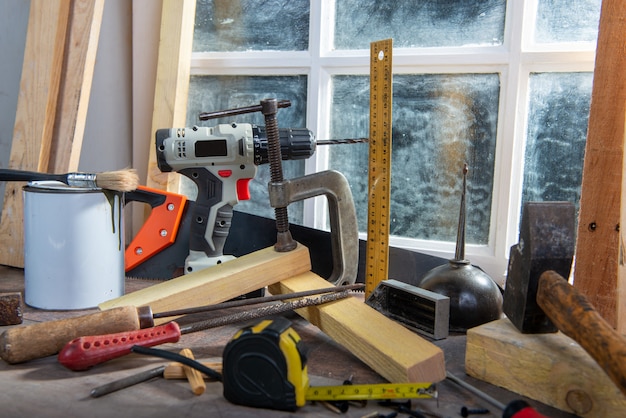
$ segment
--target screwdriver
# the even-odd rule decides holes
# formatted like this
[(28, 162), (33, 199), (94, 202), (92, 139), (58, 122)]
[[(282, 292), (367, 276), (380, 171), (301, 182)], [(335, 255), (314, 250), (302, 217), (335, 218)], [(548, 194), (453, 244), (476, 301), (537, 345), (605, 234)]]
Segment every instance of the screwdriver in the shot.
[(195, 307), (173, 311), (157, 313), (153, 313), (149, 306), (140, 307), (126, 306), (60, 320), (49, 321), (7, 329), (0, 336), (0, 358), (10, 364), (16, 364), (56, 354), (70, 341), (80, 336), (108, 334), (146, 329), (154, 326), (154, 319), (204, 312), (241, 306), (307, 296), (324, 293), (355, 289), (363, 287), (362, 283), (353, 285), (337, 286), (310, 291), (240, 300), (199, 307)]
[(20, 363), (56, 354), (69, 341), (77, 336), (90, 334), (95, 331), (103, 333), (112, 333), (131, 330), (137, 330), (143, 327), (150, 327), (154, 325), (151, 311), (149, 307), (136, 308), (132, 306), (125, 306), (99, 312), (58, 320), (42, 322), (29, 325), (16, 327), (5, 330), (0, 336), (0, 358), (10, 364)]
[(151, 347), (170, 342), (177, 342), (183, 334), (191, 333), (238, 322), (265, 317), (271, 315), (338, 300), (349, 296), (349, 292), (345, 290), (340, 292), (332, 293), (313, 298), (306, 298), (293, 301), (265, 306), (241, 313), (237, 313), (216, 318), (197, 322), (182, 326), (173, 321), (166, 324), (151, 328), (111, 334), (80, 337), (71, 341), (60, 350), (58, 357), (58, 361), (67, 368), (76, 371), (86, 370), (101, 363), (129, 354), (133, 346)]

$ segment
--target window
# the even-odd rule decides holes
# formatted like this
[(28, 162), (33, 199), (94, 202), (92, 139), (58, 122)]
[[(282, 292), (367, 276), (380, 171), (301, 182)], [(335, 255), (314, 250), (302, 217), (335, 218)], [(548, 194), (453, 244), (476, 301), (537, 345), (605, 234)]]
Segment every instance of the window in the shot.
[[(449, 258), (454, 254), (464, 162), (469, 165), (467, 197), (466, 256), (498, 281), (503, 281), (510, 246), (517, 242), (522, 203), (531, 200), (568, 200), (578, 203), (601, 0), (573, 0), (565, 7), (555, 0), (443, 0), (435, 2), (360, 0), (198, 0), (197, 7), (188, 113), (188, 124), (199, 124), (197, 113), (254, 104), (267, 97), (291, 100), (292, 106), (277, 113), (280, 127), (309, 127), (319, 139), (367, 137), (369, 124), (369, 43), (381, 39), (394, 38), (391, 244)], [(365, 231), (367, 196), (367, 144), (319, 146), (315, 156), (306, 161), (288, 161), (284, 166), (286, 178), (331, 168), (343, 172), (348, 178), (357, 207), (360, 230)], [(290, 221), (320, 228), (327, 228), (325, 199), (311, 199), (289, 208)], [(239, 204), (236, 209), (273, 216), (267, 197), (268, 168), (262, 167), (252, 186), (253, 200)], [(240, 122), (264, 123), (261, 114), (205, 122), (201, 124)]]

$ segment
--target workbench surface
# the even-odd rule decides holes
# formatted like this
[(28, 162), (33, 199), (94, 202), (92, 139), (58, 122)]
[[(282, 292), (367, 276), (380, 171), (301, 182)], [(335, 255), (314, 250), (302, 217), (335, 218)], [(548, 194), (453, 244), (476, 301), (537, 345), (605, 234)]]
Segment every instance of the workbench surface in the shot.
[[(339, 415), (320, 404), (309, 403), (295, 413), (249, 408), (231, 404), (222, 397), (222, 383), (208, 381), (205, 393), (197, 396), (192, 393), (186, 380), (168, 380), (157, 378), (99, 398), (90, 398), (90, 391), (98, 386), (169, 362), (161, 359), (132, 354), (125, 357), (110, 361), (83, 372), (73, 372), (58, 363), (54, 356), (12, 366), (0, 360), (0, 393), (1, 417), (59, 417), (88, 416), (92, 418), (103, 417), (246, 417), (326, 417)], [(294, 313), (290, 313), (286, 316), (293, 322), (292, 326), (309, 348), (308, 371), (312, 385), (338, 384), (352, 375), (354, 384), (386, 383), (382, 377), (315, 327)], [(437, 385), (439, 398), (414, 400), (411, 407), (428, 417), (458, 417), (463, 406), (470, 408), (487, 408), (491, 411), (483, 417), (501, 417), (503, 412), (450, 381), (446, 380)], [(465, 335), (457, 334), (433, 343), (444, 349), (447, 370), (505, 404), (516, 399), (525, 399), (540, 412), (551, 417), (570, 417), (574, 416), (541, 404), (468, 376), (464, 374)], [(184, 335), (177, 344), (166, 344), (158, 347), (176, 352), (189, 347), (197, 360), (219, 360), (225, 345), (238, 329), (251, 323), (241, 323)], [(81, 315), (96, 310), (70, 311), (42, 311), (25, 306), (23, 315), (25, 324)], [(0, 266), (0, 292), (24, 291), (23, 270)], [(375, 401), (369, 401), (365, 408), (351, 406), (344, 417), (363, 417), (375, 411), (387, 416), (395, 410), (380, 405)], [(126, 291), (130, 292), (159, 282), (140, 280), (127, 280)], [(181, 324), (220, 315), (219, 311), (208, 314), (178, 319)], [(399, 412), (398, 417), (410, 416)], [(363, 298), (363, 293), (353, 296)], [(9, 327), (0, 327), (1, 332)]]

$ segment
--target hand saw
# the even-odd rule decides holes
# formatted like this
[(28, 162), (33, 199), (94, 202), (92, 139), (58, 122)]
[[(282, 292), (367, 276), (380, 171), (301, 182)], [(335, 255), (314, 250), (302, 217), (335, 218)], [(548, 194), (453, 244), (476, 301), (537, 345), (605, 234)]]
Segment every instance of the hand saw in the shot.
[[(162, 240), (160, 231), (164, 229), (174, 231), (167, 237), (172, 241), (162, 247), (149, 252), (144, 250), (138, 262), (130, 266), (127, 260), (126, 276), (131, 278), (166, 280), (181, 275), (189, 249), (189, 231), (194, 201), (186, 200), (182, 209), (182, 213), (177, 222), (177, 228), (166, 219), (153, 213), (157, 211), (164, 211), (167, 198), (185, 197), (169, 192), (145, 188), (141, 186), (139, 190), (146, 189), (155, 195), (161, 195), (160, 199), (152, 198), (153, 212), (135, 237), (126, 249), (126, 257), (137, 258), (136, 254), (132, 254), (140, 244), (153, 240)], [(269, 218), (234, 210), (231, 229), (224, 246), (224, 253), (238, 257), (274, 245), (276, 238), (275, 220)], [(392, 246), (389, 249), (389, 277), (416, 286), (430, 269), (446, 263), (446, 259)], [(294, 239), (309, 248), (313, 272), (325, 278), (329, 278), (333, 272), (332, 249), (330, 232), (291, 223), (290, 230)], [(366, 253), (366, 241), (362, 239), (359, 242), (359, 261), (357, 282), (365, 283)], [(134, 200), (146, 202), (146, 198)]]
[(193, 212), (194, 202), (179, 194), (142, 186), (138, 186), (137, 190), (125, 194), (126, 203), (134, 201), (150, 204), (152, 210), (148, 218), (134, 238), (125, 250), (125, 269), (127, 277), (166, 280), (182, 275), (185, 261), (189, 251), (190, 216)]

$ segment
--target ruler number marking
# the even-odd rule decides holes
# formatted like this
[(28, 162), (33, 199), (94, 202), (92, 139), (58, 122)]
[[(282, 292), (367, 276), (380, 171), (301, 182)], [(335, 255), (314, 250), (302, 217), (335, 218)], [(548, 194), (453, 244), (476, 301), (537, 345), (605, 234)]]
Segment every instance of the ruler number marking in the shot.
[(389, 214), (389, 194), (391, 154), (391, 132), (392, 70), (391, 61), (392, 39), (381, 41), (371, 43), (370, 86), (370, 125), (369, 198), (367, 250), (368, 254), (366, 268), (366, 296), (373, 291), (378, 282), (387, 278), (388, 260), (388, 245), (389, 225), (387, 221)]

